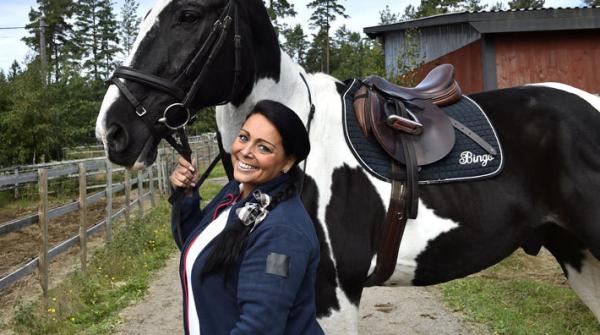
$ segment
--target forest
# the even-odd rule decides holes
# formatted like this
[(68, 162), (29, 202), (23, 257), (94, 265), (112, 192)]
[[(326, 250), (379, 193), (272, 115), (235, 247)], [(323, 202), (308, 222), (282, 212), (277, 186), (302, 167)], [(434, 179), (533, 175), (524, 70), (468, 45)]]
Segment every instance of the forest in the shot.
[[(26, 27), (28, 34), (23, 40), (36, 56), (22, 60), (15, 60), (7, 71), (0, 70), (0, 168), (60, 160), (64, 157), (64, 148), (83, 145), (97, 144), (94, 133), (95, 121), (105, 90), (105, 81), (126, 56), (133, 44), (142, 19), (138, 14), (139, 1), (124, 0), (118, 9), (112, 0), (37, 0), (37, 8), (31, 9)], [(362, 32), (350, 31), (344, 24), (333, 32), (330, 27), (334, 21), (348, 18), (343, 0), (312, 0), (307, 6), (311, 14), (308, 32), (300, 25), (290, 26), (285, 20), (297, 14), (292, 0), (269, 0), (264, 1), (280, 39), (281, 48), (309, 72), (325, 72), (341, 79), (375, 74), (386, 76), (382, 47), (378, 41), (369, 39)], [(418, 6), (406, 6), (404, 13), (393, 13), (388, 6), (380, 10), (379, 24), (389, 24), (439, 14), (461, 11), (498, 10), (542, 7), (545, 0), (512, 0), (505, 4), (499, 2), (492, 6), (482, 5), (479, 0), (422, 0)], [(214, 111), (199, 112), (200, 117), (190, 128), (191, 134), (215, 130)], [(411, 46), (407, 45), (402, 58), (412, 57)], [(394, 81), (408, 84), (405, 78), (388, 78)], [(586, 4), (597, 5), (600, 0), (585, 0)], [(419, 59), (412, 59), (409, 64), (419, 65)]]

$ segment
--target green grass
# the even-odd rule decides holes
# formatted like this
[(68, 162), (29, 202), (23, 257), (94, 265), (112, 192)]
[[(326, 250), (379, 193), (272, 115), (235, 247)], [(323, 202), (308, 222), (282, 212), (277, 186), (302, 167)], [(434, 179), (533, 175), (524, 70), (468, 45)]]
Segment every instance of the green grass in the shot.
[(72, 274), (57, 287), (49, 292), (49, 306), (45, 310), (39, 301), (20, 305), (10, 325), (17, 334), (75, 334), (83, 331), (87, 334), (100, 334), (108, 332), (117, 319), (120, 310), (144, 295), (153, 271), (163, 267), (166, 260), (176, 249), (170, 231), (170, 209), (166, 201), (162, 201), (141, 220), (133, 220), (129, 226), (123, 226), (117, 229), (114, 240), (98, 250), (88, 266), (87, 272), (77, 271)]
[[(528, 335), (533, 334), (600, 334), (600, 326), (597, 320), (590, 311), (579, 299), (571, 289), (556, 279), (550, 280), (553, 275), (544, 274), (538, 275), (529, 273), (529, 268), (540, 264), (529, 264), (529, 257), (521, 253), (517, 253), (501, 263), (478, 275), (467, 278), (446, 283), (440, 286), (443, 295), (446, 302), (452, 309), (460, 311), (470, 320), (484, 325), (494, 334)], [(525, 271), (527, 275), (514, 275)], [(555, 276), (559, 275), (557, 270)]]

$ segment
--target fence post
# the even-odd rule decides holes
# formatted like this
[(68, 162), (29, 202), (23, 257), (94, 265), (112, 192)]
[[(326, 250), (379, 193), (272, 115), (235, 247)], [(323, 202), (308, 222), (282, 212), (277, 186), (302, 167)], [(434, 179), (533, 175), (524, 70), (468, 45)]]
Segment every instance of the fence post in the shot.
[(40, 168), (42, 169), (38, 169), (38, 175), (39, 195), (40, 201), (38, 210), (40, 231), (41, 233), (41, 241), (42, 241), (40, 250), (38, 266), (39, 272), (39, 279), (42, 290), (44, 311), (48, 309), (48, 281), (49, 283), (48, 264), (48, 173), (46, 169)]
[(124, 172), (125, 176), (125, 221), (126, 225), (129, 225), (130, 221), (130, 212), (131, 190), (131, 180), (130, 171), (126, 168)]
[(87, 259), (87, 230), (86, 232), (87, 224), (87, 191), (86, 172), (85, 163), (79, 163), (79, 194), (80, 216), (79, 234), (80, 244), (80, 254), (81, 268), (84, 273), (86, 271)]
[(141, 171), (138, 171), (138, 179), (137, 183), (138, 191), (138, 200), (139, 218), (143, 218), (143, 211), (144, 213), (143, 204), (143, 171), (139, 170)]
[(162, 148), (159, 148), (158, 151), (156, 166), (157, 168), (157, 181), (160, 195), (161, 194), (162, 195), (166, 194), (165, 186), (164, 182), (162, 166), (163, 162), (162, 153)]
[[(19, 189), (18, 191), (19, 184), (17, 181), (14, 186), (14, 199), (17, 200), (19, 196)], [(19, 170), (18, 167), (16, 168), (15, 169), (15, 176), (18, 181)]]
[(161, 168), (163, 179), (164, 188), (164, 192), (163, 195), (168, 195), (171, 189), (170, 184), (169, 178), (169, 174), (167, 172), (167, 168), (168, 160), (163, 160), (160, 168)]
[(151, 204), (152, 207), (155, 207), (155, 200), (154, 181), (154, 168), (152, 165), (149, 169), (148, 173), (149, 187), (150, 196)]
[(113, 185), (112, 168), (112, 164), (107, 158), (106, 163), (106, 218), (105, 222), (106, 232), (106, 241), (112, 241), (112, 205)]

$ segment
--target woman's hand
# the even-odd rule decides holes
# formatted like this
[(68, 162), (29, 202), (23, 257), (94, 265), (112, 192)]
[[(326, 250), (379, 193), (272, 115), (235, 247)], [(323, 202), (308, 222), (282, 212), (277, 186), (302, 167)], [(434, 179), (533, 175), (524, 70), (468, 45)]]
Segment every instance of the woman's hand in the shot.
[(173, 187), (178, 187), (185, 188), (189, 190), (194, 187), (198, 179), (198, 174), (196, 168), (196, 162), (191, 163), (179, 156), (178, 164), (170, 176), (170, 181)]

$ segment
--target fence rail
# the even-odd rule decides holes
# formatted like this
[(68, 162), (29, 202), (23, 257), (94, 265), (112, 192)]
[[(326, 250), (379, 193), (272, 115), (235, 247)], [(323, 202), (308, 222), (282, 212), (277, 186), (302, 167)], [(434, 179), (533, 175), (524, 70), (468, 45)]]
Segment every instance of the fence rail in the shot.
[[(38, 213), (27, 215), (0, 224), (0, 236), (26, 228), (35, 224), (39, 226), (42, 238), (38, 256), (22, 264), (18, 268), (0, 277), (0, 290), (7, 288), (24, 277), (38, 270), (45, 304), (47, 304), (48, 278), (48, 263), (73, 247), (80, 245), (81, 269), (85, 269), (87, 261), (87, 239), (105, 230), (105, 240), (112, 240), (112, 222), (124, 218), (127, 225), (133, 207), (137, 207), (139, 217), (143, 216), (145, 200), (150, 199), (153, 206), (156, 194), (165, 194), (170, 191), (168, 173), (176, 162), (177, 155), (171, 148), (161, 147), (155, 164), (144, 171), (138, 172), (137, 178), (132, 180), (129, 171), (119, 167), (115, 167), (103, 157), (15, 168), (12, 176), (6, 173), (14, 169), (5, 169), (4, 174), (0, 176), (0, 190), (21, 185), (38, 183), (39, 199)], [(66, 178), (78, 178), (78, 200), (53, 208), (48, 208), (48, 180)], [(76, 212), (80, 212), (79, 233), (64, 240), (51, 247), (48, 246), (48, 225), (51, 220)], [(191, 138), (190, 144), (193, 149), (195, 159), (202, 162), (208, 162), (219, 151), (211, 136)], [(86, 213), (89, 207), (106, 199), (105, 217), (100, 221), (95, 223), (90, 228)], [(106, 183), (102, 185), (87, 185), (87, 177), (101, 173), (106, 175)], [(124, 191), (125, 203), (113, 213), (113, 195)], [(124, 174), (122, 182), (113, 183), (115, 174)], [(133, 188), (137, 189), (137, 199), (131, 200), (131, 192)], [(103, 190), (88, 195), (88, 190), (99, 190)]]

